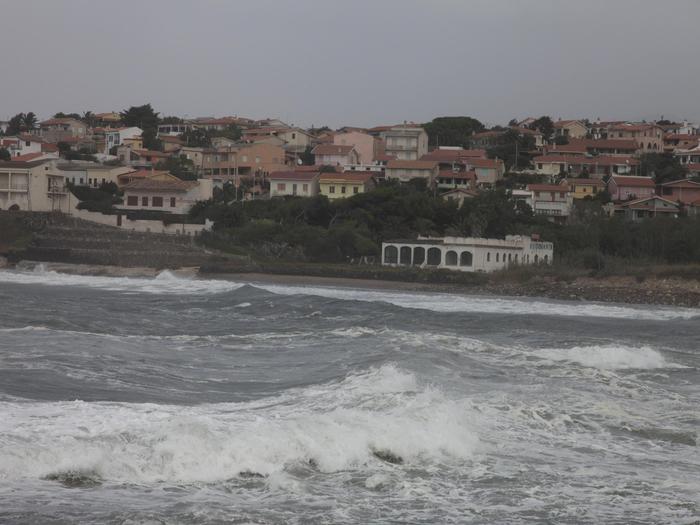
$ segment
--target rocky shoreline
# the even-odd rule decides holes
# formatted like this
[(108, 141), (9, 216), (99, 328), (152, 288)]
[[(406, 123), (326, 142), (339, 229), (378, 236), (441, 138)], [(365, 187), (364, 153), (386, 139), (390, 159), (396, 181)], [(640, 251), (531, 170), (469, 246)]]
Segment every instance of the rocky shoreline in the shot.
[[(514, 282), (503, 279), (489, 278), (477, 283), (432, 283), (346, 277), (253, 272), (245, 271), (241, 272), (201, 273), (196, 266), (170, 270), (175, 275), (191, 278), (235, 280), (253, 284), (257, 282), (296, 285), (305, 285), (392, 290), (408, 292), (412, 291), (541, 298), (558, 300), (677, 306), (682, 307), (700, 307), (700, 281), (675, 278), (648, 278), (641, 282), (633, 277), (579, 277), (568, 282), (548, 277), (537, 277), (524, 282)], [(13, 266), (5, 263), (7, 268), (30, 271), (40, 264), (46, 270), (69, 274), (120, 277), (155, 277), (163, 270), (150, 267), (132, 267), (63, 263), (22, 261)]]

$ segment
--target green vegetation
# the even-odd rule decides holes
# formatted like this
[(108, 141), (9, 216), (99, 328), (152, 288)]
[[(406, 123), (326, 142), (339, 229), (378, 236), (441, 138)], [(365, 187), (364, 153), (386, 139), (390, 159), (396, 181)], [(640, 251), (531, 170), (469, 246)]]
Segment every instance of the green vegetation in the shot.
[(21, 216), (5, 212), (0, 214), (0, 254), (5, 255), (20, 251), (26, 249), (32, 241), (33, 235), (32, 229), (26, 223)]
[(652, 264), (684, 264), (700, 262), (700, 219), (692, 217), (671, 218), (660, 217), (633, 223), (620, 217), (611, 218), (603, 213), (602, 199), (586, 199), (576, 202), (574, 212), (567, 224), (555, 224), (540, 216), (534, 216), (527, 205), (512, 200), (504, 189), (485, 191), (457, 208), (455, 203), (443, 200), (424, 187), (424, 181), (416, 180), (408, 184), (382, 183), (374, 190), (336, 201), (328, 201), (325, 197), (269, 199), (243, 202), (231, 202), (231, 195), (218, 190), (213, 200), (199, 203), (191, 212), (192, 217), (214, 220), (214, 230), (204, 237), (204, 242), (212, 247), (233, 253), (249, 253), (261, 260), (270, 259), (285, 261), (332, 263), (348, 262), (363, 256), (378, 257), (382, 240), (415, 238), (418, 234), (438, 236), (447, 235), (501, 238), (509, 234), (539, 234), (543, 240), (554, 242), (557, 263), (563, 267), (600, 272), (611, 270), (623, 260), (627, 268)]
[(120, 113), (123, 125), (127, 127), (139, 127), (142, 131), (142, 136), (144, 148), (148, 149), (157, 150), (161, 148), (160, 142), (156, 138), (159, 121), (159, 114), (155, 112), (150, 103), (140, 106), (133, 106), (125, 110)]
[(513, 129), (509, 129), (500, 135), (496, 140), (496, 144), (486, 150), (489, 158), (498, 158), (504, 161), (505, 166), (507, 170), (514, 169), (520, 169), (529, 167), (532, 159), (532, 153), (535, 149), (535, 138), (529, 135), (524, 135)]
[(681, 165), (677, 157), (670, 153), (647, 153), (640, 156), (640, 175), (650, 177), (654, 177), (657, 184), (668, 182), (680, 179), (686, 178), (687, 174), (687, 168)]
[(115, 183), (110, 182), (102, 184), (97, 188), (93, 188), (85, 186), (79, 186), (68, 183), (68, 187), (72, 194), (80, 201), (77, 207), (79, 209), (84, 209), (97, 212), (108, 213), (113, 209), (114, 205), (122, 203), (122, 194)]
[(473, 134), (485, 130), (484, 125), (476, 119), (466, 116), (456, 116), (452, 117), (437, 117), (430, 122), (422, 125), (428, 135), (430, 146), (457, 146), (468, 147), (469, 140), (469, 136)]
[(227, 138), (236, 141), (240, 139), (242, 135), (241, 129), (236, 124), (232, 124), (221, 130), (207, 130), (199, 128), (191, 129), (180, 135), (180, 137), (186, 146), (197, 147), (211, 147), (213, 138), (220, 137)]
[(11, 155), (9, 151), (5, 148), (0, 148), (0, 160), (5, 161), (10, 161), (11, 159)]
[(30, 112), (26, 113), (19, 113), (10, 119), (5, 134), (9, 136), (27, 132), (36, 128), (37, 122), (37, 118), (34, 112)]

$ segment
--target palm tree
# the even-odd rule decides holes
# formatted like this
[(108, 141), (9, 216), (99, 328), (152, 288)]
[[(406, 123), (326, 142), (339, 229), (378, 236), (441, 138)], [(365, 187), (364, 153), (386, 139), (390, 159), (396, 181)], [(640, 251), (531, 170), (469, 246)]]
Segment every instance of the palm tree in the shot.
[(23, 115), (22, 124), (25, 130), (28, 131), (33, 130), (36, 126), (37, 122), (37, 118), (34, 112), (29, 112)]

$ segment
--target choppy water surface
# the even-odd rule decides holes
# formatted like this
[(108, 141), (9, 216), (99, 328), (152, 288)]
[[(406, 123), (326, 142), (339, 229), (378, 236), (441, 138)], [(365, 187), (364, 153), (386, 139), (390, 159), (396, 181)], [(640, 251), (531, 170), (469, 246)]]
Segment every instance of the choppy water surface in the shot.
[(700, 518), (700, 455), (697, 444), (700, 421), (700, 310), (272, 285), (181, 279), (165, 273), (154, 279), (78, 277), (41, 271), (0, 273), (0, 523), (392, 523), (693, 523)]

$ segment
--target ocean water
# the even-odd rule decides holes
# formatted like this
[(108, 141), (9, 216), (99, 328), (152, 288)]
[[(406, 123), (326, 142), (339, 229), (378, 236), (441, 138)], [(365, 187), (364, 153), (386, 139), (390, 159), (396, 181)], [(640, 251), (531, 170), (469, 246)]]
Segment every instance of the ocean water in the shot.
[(70, 276), (40, 269), (30, 272), (0, 271), (0, 523), (175, 523), (625, 523), (697, 523), (700, 503), (700, 310), (689, 309), (268, 284), (179, 278), (166, 272), (153, 279)]

